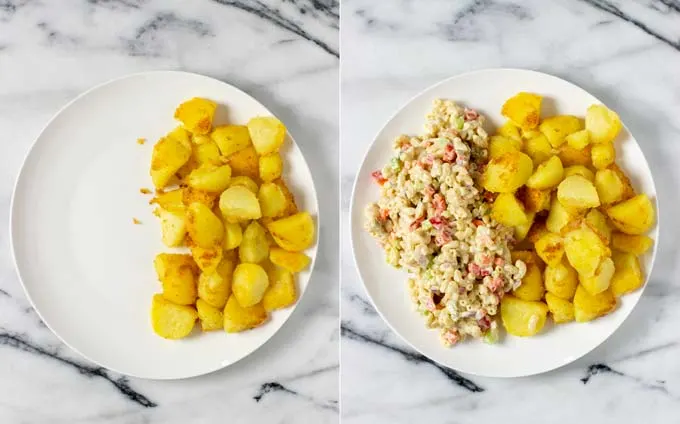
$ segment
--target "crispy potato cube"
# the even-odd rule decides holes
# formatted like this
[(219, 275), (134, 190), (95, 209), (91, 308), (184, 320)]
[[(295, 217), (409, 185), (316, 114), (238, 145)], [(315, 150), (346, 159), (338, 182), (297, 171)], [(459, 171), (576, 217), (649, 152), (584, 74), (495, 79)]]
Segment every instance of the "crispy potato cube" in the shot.
[(246, 176), (256, 181), (259, 180), (259, 158), (253, 146), (249, 146), (228, 156), (227, 161), (230, 166), (232, 171), (232, 175), (237, 176)]
[(589, 133), (593, 143), (604, 143), (613, 142), (620, 131), (622, 126), (619, 116), (613, 111), (602, 105), (592, 105), (587, 109), (585, 123), (586, 129)]
[(272, 263), (285, 269), (292, 273), (298, 273), (307, 267), (311, 263), (311, 259), (303, 253), (297, 252), (290, 252), (280, 248), (275, 247), (270, 249), (269, 258)]
[(524, 300), (533, 301), (541, 300), (545, 291), (545, 288), (543, 283), (542, 272), (537, 262), (523, 260), (525, 263), (527, 268), (525, 276), (522, 279), (521, 285), (513, 291), (514, 296)]
[(157, 194), (150, 202), (150, 204), (156, 204), (162, 209), (168, 212), (181, 215), (183, 216), (185, 211), (185, 205), (182, 201), (183, 195), (183, 189), (176, 189), (174, 190)]
[(200, 269), (204, 272), (211, 272), (216, 269), (223, 257), (223, 250), (221, 246), (214, 246), (210, 248), (203, 248), (192, 243), (190, 247), (191, 255), (198, 267)]
[(552, 156), (551, 158), (539, 165), (531, 176), (526, 182), (526, 186), (530, 188), (542, 190), (550, 189), (558, 185), (563, 179), (564, 170), (560, 159), (556, 156)]
[(233, 333), (240, 332), (257, 327), (264, 323), (267, 319), (267, 313), (262, 304), (258, 304), (248, 307), (242, 307), (236, 299), (234, 295), (229, 297), (223, 313), (224, 319), (224, 328), (227, 333)]
[(587, 227), (591, 230), (607, 245), (609, 245), (612, 231), (607, 222), (607, 218), (600, 211), (596, 209), (591, 209), (587, 214), (583, 222)]
[(521, 202), (515, 198), (514, 194), (510, 193), (500, 193), (496, 198), (491, 209), (491, 214), (494, 219), (501, 224), (508, 226), (513, 226), (525, 224), (528, 222), (528, 216)]
[(252, 263), (242, 263), (237, 265), (233, 273), (232, 286), (232, 292), (241, 307), (249, 307), (260, 303), (269, 284), (269, 279), (265, 270), (259, 265)]
[(616, 299), (611, 290), (608, 289), (596, 295), (591, 295), (583, 286), (579, 285), (576, 290), (573, 301), (574, 307), (574, 313), (576, 322), (586, 322), (608, 314), (616, 308), (617, 303)]
[(243, 234), (243, 239), (239, 246), (238, 251), (241, 262), (256, 263), (262, 262), (264, 260), (269, 256), (269, 246), (266, 235), (265, 229), (256, 221), (252, 221), (246, 228)]
[(579, 283), (587, 290), (589, 294), (594, 295), (598, 294), (608, 289), (615, 271), (615, 265), (611, 258), (607, 257), (602, 259), (594, 275), (589, 277), (586, 277), (579, 275)]
[(171, 185), (176, 183), (179, 184), (183, 183), (188, 176), (191, 172), (199, 167), (198, 163), (192, 155), (189, 160), (176, 172), (174, 178), (173, 176), (167, 185)]
[(158, 141), (154, 146), (151, 161), (150, 173), (154, 186), (158, 189), (165, 187), (169, 183), (176, 173), (192, 156), (192, 148), (191, 143), (187, 137), (186, 141), (182, 138), (175, 136), (171, 133)]
[(534, 128), (539, 124), (541, 107), (542, 97), (536, 94), (524, 92), (520, 92), (506, 101), (503, 105), (501, 110), (501, 114), (512, 121), (516, 125), (524, 129), (529, 129)]
[(297, 293), (294, 278), (291, 272), (281, 267), (275, 265), (268, 268), (268, 276), (270, 284), (263, 297), (262, 304), (266, 311), (271, 311), (288, 307), (296, 302), (297, 298)]
[(614, 163), (616, 153), (614, 147), (611, 143), (607, 143), (603, 144), (597, 144), (591, 147), (591, 160), (594, 168), (599, 169), (604, 169)]
[(624, 233), (634, 235), (639, 235), (644, 233), (651, 228), (655, 221), (655, 214), (654, 207), (646, 194), (641, 194), (617, 204), (607, 209), (607, 214), (615, 228)]
[(187, 209), (186, 216), (187, 229), (190, 237), (195, 244), (206, 249), (221, 245), (224, 235), (224, 227), (221, 220), (215, 215), (209, 207), (201, 203), (196, 202), (189, 205)]
[(551, 201), (551, 194), (550, 190), (542, 190), (531, 188), (525, 186), (518, 189), (517, 196), (522, 203), (527, 212), (532, 213), (536, 213), (545, 210), (549, 210)]
[(224, 125), (215, 127), (211, 133), (210, 136), (217, 146), (222, 156), (227, 157), (250, 146), (251, 144), (249, 132), (247, 126), (237, 125)]
[(611, 290), (614, 295), (619, 296), (636, 290), (643, 285), (644, 279), (639, 260), (634, 254), (623, 252), (613, 252), (613, 259), (615, 271), (611, 281)]
[(553, 318), (553, 320), (556, 324), (569, 322), (574, 320), (574, 305), (568, 300), (563, 299), (549, 292), (545, 296), (545, 300), (548, 308)]
[(532, 243), (535, 243), (541, 237), (550, 231), (546, 228), (546, 224), (545, 220), (540, 220), (536, 219), (529, 231), (527, 235), (527, 239)]
[(275, 152), (265, 155), (261, 156), (259, 159), (259, 170), (260, 178), (265, 182), (271, 182), (280, 177), (282, 172), (283, 162), (279, 153)]
[(515, 241), (520, 242), (524, 240), (527, 236), (531, 228), (535, 218), (536, 213), (532, 212), (527, 212), (527, 221), (522, 224), (514, 226), (514, 233)]
[(578, 274), (568, 262), (567, 260), (564, 260), (555, 266), (549, 266), (545, 269), (544, 278), (546, 290), (554, 295), (563, 299), (569, 300), (573, 298), (578, 282)]
[(244, 187), (256, 195), (259, 191), (258, 184), (249, 177), (245, 176), (237, 176), (230, 179), (229, 187), (240, 186)]
[(217, 193), (213, 193), (197, 189), (190, 187), (185, 187), (181, 189), (182, 193), (182, 197), (181, 202), (186, 207), (194, 203), (201, 203), (205, 205), (211, 209), (214, 207), (215, 201), (217, 197)]
[(243, 239), (243, 231), (241, 227), (238, 223), (233, 223), (225, 222), (225, 231), (224, 244), (223, 246), (225, 250), (229, 250), (236, 249), (241, 243)]
[(504, 137), (504, 136), (495, 135), (490, 137), (488, 148), (489, 157), (494, 158), (499, 157), (505, 153), (515, 151), (521, 151), (522, 145), (522, 140), (520, 139)]
[(208, 134), (211, 129), (213, 119), (217, 105), (216, 103), (206, 99), (200, 98), (193, 98), (183, 103), (176, 109), (174, 117), (182, 123), (185, 129), (194, 134)]
[(178, 305), (189, 305), (194, 303), (197, 296), (197, 291), (194, 266), (183, 264), (182, 265), (169, 267), (165, 270), (163, 277), (161, 280), (163, 290), (162, 294), (164, 298)]
[(222, 309), (211, 305), (201, 299), (197, 299), (196, 306), (197, 314), (201, 324), (202, 331), (210, 331), (222, 329), (224, 324), (223, 313)]
[(521, 135), (520, 130), (512, 121), (508, 120), (497, 130), (498, 135), (517, 140), (521, 141), (522, 139)]
[(541, 260), (536, 253), (530, 250), (511, 250), (511, 258), (513, 262), (520, 260), (526, 264), (524, 265), (532, 264), (536, 264), (542, 269), (544, 265)]
[(635, 197), (636, 193), (629, 179), (625, 173), (615, 164), (617, 163), (613, 163), (607, 168), (616, 173), (618, 178), (621, 182), (624, 188), (622, 200), (626, 200)]
[(563, 144), (558, 151), (558, 155), (561, 160), (564, 167), (568, 167), (576, 165), (588, 166), (591, 162), (591, 145), (587, 146), (583, 149), (579, 150), (573, 148), (567, 144)]
[(231, 174), (231, 169), (229, 165), (216, 166), (214, 165), (207, 164), (201, 166), (190, 173), (187, 178), (187, 182), (189, 186), (195, 189), (213, 193), (218, 193), (224, 191), (229, 185)]
[(311, 216), (306, 212), (300, 212), (285, 218), (279, 219), (270, 223), (267, 228), (279, 247), (289, 251), (302, 251), (309, 247), (314, 243), (315, 237), (315, 225)]
[(220, 195), (219, 207), (224, 217), (232, 222), (244, 221), (252, 219), (259, 219), (262, 215), (260, 204), (255, 194), (248, 189), (242, 186), (231, 186)]
[(523, 300), (511, 295), (505, 295), (501, 301), (501, 320), (508, 333), (517, 336), (526, 337), (535, 335), (542, 329), (545, 323), (548, 311), (547, 305), (542, 302)]
[(545, 118), (539, 125), (539, 130), (545, 135), (552, 147), (556, 148), (564, 144), (566, 136), (583, 129), (583, 125), (581, 121), (578, 117), (570, 115), (559, 115)]
[(286, 199), (287, 204), (283, 216), (289, 216), (298, 213), (298, 209), (294, 199), (294, 197), (286, 185), (283, 179), (279, 178), (273, 181), (273, 182), (279, 186), (283, 192)]
[[(220, 165), (222, 164), (220, 151), (216, 143), (206, 136), (194, 136), (194, 145), (192, 153), (193, 159), (199, 166), (205, 164), (216, 165)], [(197, 143), (195, 139), (200, 137), (207, 139), (199, 143)]]
[(179, 254), (159, 253), (154, 259), (154, 267), (158, 279), (162, 281), (170, 269), (178, 269), (182, 267), (190, 267), (194, 273), (197, 271), (196, 266), (192, 259), (191, 255), (183, 254)]
[(281, 188), (273, 182), (264, 183), (259, 187), (258, 197), (263, 217), (276, 218), (282, 216), (285, 211), (287, 204), (287, 200)]
[(582, 277), (594, 276), (602, 259), (611, 255), (611, 251), (607, 247), (597, 235), (593, 231), (586, 227), (582, 227), (568, 233), (565, 238), (565, 251), (568, 261)]
[(525, 154), (517, 151), (512, 151), (492, 159), (487, 165), (482, 177), (482, 184), (485, 189), (492, 192), (503, 193), (509, 193), (513, 192), (525, 183), (531, 175), (533, 168), (533, 164), (531, 158)]
[(160, 336), (167, 339), (180, 339), (189, 335), (193, 329), (195, 322), (198, 317), (197, 313), (193, 306), (188, 306), (175, 304), (167, 300), (159, 294), (153, 295), (151, 310), (151, 319), (153, 331)]
[(589, 135), (588, 131), (584, 129), (584, 130), (577, 131), (566, 136), (565, 139), (566, 143), (572, 148), (577, 150), (581, 150), (585, 148), (590, 142)]
[(573, 165), (564, 169), (564, 178), (574, 175), (579, 175), (587, 179), (592, 182), (595, 177), (595, 173), (588, 168), (582, 165)]
[(642, 255), (652, 247), (653, 243), (652, 239), (643, 235), (631, 235), (615, 232), (611, 236), (611, 244), (613, 248), (622, 252), (631, 253), (637, 255)]
[(577, 175), (572, 175), (561, 182), (558, 187), (557, 192), (557, 197), (560, 203), (567, 208), (580, 209), (594, 208), (600, 206), (599, 196), (593, 183), (581, 176)]
[(549, 231), (556, 234), (560, 234), (562, 229), (571, 221), (574, 219), (574, 213), (570, 210), (564, 207), (557, 197), (558, 196), (554, 196), (551, 203), (548, 216), (546, 222), (546, 226)]
[(198, 285), (198, 297), (210, 305), (217, 308), (223, 308), (231, 292), (232, 277), (234, 265), (230, 260), (223, 259), (217, 269), (211, 272), (204, 272), (199, 276)]
[(257, 117), (250, 119), (247, 125), (253, 145), (258, 155), (264, 155), (278, 151), (279, 147), (284, 143), (286, 133), (286, 129), (283, 123), (273, 116), (268, 117)]
[(564, 252), (564, 243), (562, 238), (556, 234), (548, 232), (535, 242), (535, 250), (539, 257), (549, 266), (555, 267), (561, 263)]
[(545, 135), (539, 132), (534, 137), (526, 139), (524, 146), (524, 150), (527, 155), (529, 155), (532, 160), (534, 165), (537, 165), (549, 159), (552, 155), (552, 147)]
[(621, 201), (623, 198), (625, 189), (623, 184), (616, 173), (608, 168), (603, 170), (598, 170), (595, 175), (594, 184), (598, 193), (601, 203), (605, 205), (609, 205)]
[(162, 243), (169, 247), (176, 247), (182, 245), (187, 233), (187, 228), (184, 217), (182, 213), (179, 214), (168, 211), (161, 208), (159, 211), (159, 216), (161, 223)]
[(521, 135), (524, 140), (528, 140), (534, 138), (535, 138), (543, 134), (537, 129), (539, 128), (536, 128), (532, 129), (520, 129)]

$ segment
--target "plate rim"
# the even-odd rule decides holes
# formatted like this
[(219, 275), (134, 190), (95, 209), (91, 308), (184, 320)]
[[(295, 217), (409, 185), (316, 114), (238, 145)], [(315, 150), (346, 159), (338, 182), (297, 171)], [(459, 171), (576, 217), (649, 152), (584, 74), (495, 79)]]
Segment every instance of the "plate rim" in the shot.
[(474, 376), (505, 379), (519, 378), (540, 375), (562, 368), (580, 359), (595, 350), (609, 339), (616, 331), (620, 329), (638, 305), (652, 275), (656, 259), (661, 233), (661, 215), (659, 211), (659, 197), (653, 173), (645, 155), (633, 134), (622, 120), (622, 126), (631, 136), (642, 152), (642, 157), (651, 177), (651, 181), (655, 191), (654, 202), (657, 233), (644, 283), (639, 290), (639, 295), (634, 304), (618, 324), (597, 343), (583, 353), (566, 358), (550, 368), (528, 372), (518, 372), (499, 375), (467, 370), (460, 368), (454, 368), (429, 356), (413, 344), (390, 323), (375, 302), (369, 291), (357, 260), (357, 256), (355, 247), (358, 243), (354, 236), (355, 221), (354, 216), (356, 193), (359, 183), (359, 174), (369, 153), (377, 142), (380, 135), (391, 122), (410, 104), (430, 91), (457, 79), (492, 72), (532, 74), (557, 80), (585, 93), (596, 99), (599, 103), (604, 104), (599, 98), (575, 83), (545, 72), (529, 69), (500, 67), (502, 68), (484, 68), (455, 74), (429, 85), (412, 96), (398, 106), (390, 115), (375, 133), (372, 140), (364, 151), (360, 164), (354, 177), (349, 206), (349, 232), (351, 252), (355, 270), (362, 284), (363, 289), (371, 304), (388, 328), (414, 350), (438, 364), (452, 370)]
[[(134, 374), (104, 364), (84, 354), (61, 336), (52, 327), (43, 317), (26, 287), (22, 273), (18, 265), (16, 254), (14, 229), (15, 225), (15, 213), (17, 190), (25, 171), (27, 162), (37, 145), (41, 137), (57, 118), (76, 102), (98, 90), (128, 79), (157, 75), (178, 75), (182, 77), (197, 78), (219, 83), (246, 96), (254, 101), (272, 115), (276, 116), (268, 107), (255, 97), (241, 89), (227, 82), (202, 74), (179, 70), (165, 70), (161, 69), (131, 73), (109, 79), (94, 85), (78, 94), (54, 112), (32, 141), (22, 160), (13, 185), (9, 208), (9, 242), (13, 266), (24, 294), (41, 321), (58, 340), (82, 358), (105, 369), (125, 376), (155, 381), (190, 379), (209, 374), (233, 366), (256, 352), (269, 342), (288, 322), (302, 301), (312, 281), (319, 251), (321, 236), (321, 221), (318, 197), (314, 177), (311, 182), (316, 211), (314, 244), (316, 250), (309, 268), (309, 275), (304, 290), (299, 295), (289, 314), (275, 331), (255, 348), (238, 359), (228, 364), (220, 363), (216, 366), (183, 375), (153, 376)], [(300, 152), (303, 162), (313, 178), (312, 170), (300, 146), (296, 141), (290, 130), (286, 128), (289, 137)]]

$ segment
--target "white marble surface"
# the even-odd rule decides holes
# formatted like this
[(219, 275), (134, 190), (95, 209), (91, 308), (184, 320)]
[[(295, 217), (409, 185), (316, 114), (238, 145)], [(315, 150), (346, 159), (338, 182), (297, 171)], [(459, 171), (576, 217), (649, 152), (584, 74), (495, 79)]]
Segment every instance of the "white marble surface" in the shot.
[(313, 170), (321, 207), (323, 238), (312, 283), (297, 310), (279, 333), (255, 354), (227, 369), (190, 380), (167, 382), (127, 379), (90, 364), (64, 346), (40, 322), (24, 295), (13, 268), (6, 223), (0, 234), (0, 424), (77, 423), (258, 423), (338, 423), (338, 323), (337, 202), (338, 64), (338, 2), (334, 0), (255, 1), (225, 0), (70, 0), (58, 1), (4, 0), (0, 2), (0, 195), (0, 220), (7, 223), (12, 188), (23, 157), (45, 123), (62, 105), (90, 86), (130, 73), (158, 69), (175, 69), (201, 73), (234, 84), (256, 97), (287, 123)]
[(430, 363), (391, 332), (371, 307), (353, 264), (346, 225), (342, 230), (341, 349), (341, 390), (343, 423), (478, 423), (482, 422), (529, 423), (680, 423), (680, 295), (677, 242), (680, 232), (675, 224), (678, 211), (680, 140), (680, 3), (676, 0), (601, 0), (515, 1), (479, 0), (393, 1), (343, 0), (341, 15), (341, 119), (341, 223), (347, 223), (351, 186), (361, 158), (372, 138), (396, 109), (421, 90), (442, 79), (469, 70), (494, 67), (514, 67), (534, 69), (554, 74), (582, 86), (618, 111), (636, 137), (652, 167), (660, 200), (663, 229), (657, 262), (649, 285), (633, 314), (606, 343), (577, 362), (541, 376), (507, 380), (463, 376)]

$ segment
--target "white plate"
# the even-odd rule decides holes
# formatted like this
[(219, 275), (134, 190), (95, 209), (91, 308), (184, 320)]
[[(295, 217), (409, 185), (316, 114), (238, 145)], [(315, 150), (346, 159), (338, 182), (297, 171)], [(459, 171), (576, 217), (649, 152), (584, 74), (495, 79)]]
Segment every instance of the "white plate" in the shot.
[[(160, 242), (160, 227), (148, 202), (152, 196), (140, 194), (140, 187), (153, 188), (148, 171), (153, 143), (179, 124), (173, 118), (174, 110), (181, 102), (196, 96), (209, 98), (219, 103), (215, 123), (244, 123), (253, 116), (273, 114), (249, 95), (226, 83), (200, 75), (178, 72), (150, 72), (124, 77), (101, 85), (83, 94), (64, 107), (49, 123), (39, 136), (26, 158), (16, 183), (11, 210), (11, 234), (13, 254), (20, 279), (28, 297), (43, 321), (64, 343), (90, 360), (120, 373), (143, 378), (174, 379), (200, 375), (225, 367), (250, 354), (272, 337), (293, 312), (294, 307), (273, 313), (269, 322), (259, 328), (239, 334), (227, 334), (221, 330), (201, 335), (197, 325), (193, 336), (177, 341), (164, 340), (152, 332), (149, 314), (152, 296), (161, 290), (152, 265), (155, 254), (169, 250)], [(317, 198), (310, 171), (295, 141), (288, 135), (282, 151), (286, 165), (284, 175), (300, 206), (318, 220)], [(299, 295), (305, 292), (313, 265), (298, 277)], [(316, 255), (316, 246), (306, 252), (313, 259)], [(148, 139), (145, 145), (136, 144), (139, 137)], [(140, 219), (143, 225), (133, 225), (133, 217)]]
[[(557, 113), (584, 116), (587, 106), (600, 101), (579, 87), (556, 77), (532, 71), (508, 69), (495, 69), (468, 73), (445, 80), (427, 89), (415, 97), (396, 113), (380, 131), (366, 154), (354, 185), (351, 208), (351, 233), (354, 258), (367, 292), (379, 313), (392, 329), (422, 354), (441, 364), (466, 373), (497, 377), (511, 377), (531, 375), (551, 370), (573, 361), (589, 352), (610, 336), (630, 313), (642, 294), (642, 289), (623, 297), (619, 308), (609, 316), (584, 324), (568, 324), (555, 327), (547, 325), (538, 337), (528, 338), (505, 336), (500, 344), (490, 345), (476, 341), (468, 341), (450, 349), (441, 345), (436, 331), (426, 329), (423, 318), (413, 310), (406, 288), (407, 274), (394, 269), (383, 261), (384, 254), (373, 238), (363, 230), (363, 210), (365, 205), (377, 199), (380, 192), (370, 177), (372, 171), (382, 168), (392, 155), (392, 140), (400, 134), (420, 134), (427, 114), (435, 98), (447, 98), (479, 111), (487, 117), (487, 130), (504, 122), (499, 110), (505, 100), (520, 91), (534, 92), (544, 96), (543, 115), (549, 115)], [(630, 176), (635, 188), (647, 194), (656, 204), (656, 191), (649, 167), (637, 143), (625, 127), (616, 142), (618, 162)], [(653, 251), (645, 255), (642, 261), (646, 278), (651, 274), (657, 243)], [(659, 230), (655, 225), (648, 235), (657, 240)]]

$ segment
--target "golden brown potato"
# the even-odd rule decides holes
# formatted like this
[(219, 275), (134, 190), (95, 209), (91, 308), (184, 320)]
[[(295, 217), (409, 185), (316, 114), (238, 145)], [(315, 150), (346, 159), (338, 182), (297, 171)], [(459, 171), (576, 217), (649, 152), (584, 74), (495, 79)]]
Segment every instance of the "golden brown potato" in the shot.
[(510, 138), (498, 135), (490, 136), (488, 148), (489, 157), (494, 158), (499, 157), (505, 153), (513, 151), (521, 151), (522, 147), (522, 139)]
[[(194, 160), (199, 166), (205, 164), (216, 165), (220, 165), (222, 164), (220, 151), (216, 143), (206, 136), (194, 136), (193, 139), (194, 143), (192, 155)], [(196, 141), (196, 138), (204, 138), (200, 143)]]
[(185, 137), (173, 135), (179, 131), (175, 131), (160, 139), (154, 146), (151, 161), (150, 173), (154, 186), (158, 189), (165, 187), (169, 183), (176, 173), (192, 156), (192, 146), (188, 136)]
[(591, 230), (607, 245), (609, 245), (612, 231), (607, 222), (607, 218), (600, 211), (596, 209), (591, 209), (587, 214), (583, 222), (587, 227)]
[(264, 183), (259, 187), (258, 197), (263, 217), (274, 218), (281, 217), (285, 211), (287, 206), (287, 199), (281, 188), (273, 182)]
[(217, 104), (209, 100), (201, 98), (193, 98), (183, 103), (176, 109), (174, 118), (182, 122), (185, 129), (195, 134), (207, 134), (210, 132), (215, 111), (217, 107)]
[(278, 152), (274, 152), (266, 155), (261, 156), (259, 159), (259, 172), (261, 179), (265, 182), (271, 182), (280, 177), (282, 172), (283, 164), (280, 154)]
[(635, 197), (636, 193), (629, 179), (625, 173), (614, 163), (609, 166), (608, 170), (609, 169), (616, 173), (618, 178), (623, 186), (624, 187), (623, 192), (622, 200), (626, 200)]
[(193, 267), (186, 265), (182, 265), (178, 267), (168, 267), (161, 281), (163, 289), (162, 295), (166, 299), (178, 305), (189, 305), (195, 302), (197, 295), (197, 291), (195, 273)]
[(307, 267), (311, 263), (311, 259), (303, 253), (295, 252), (290, 252), (280, 248), (275, 247), (270, 249), (269, 259), (272, 263), (285, 269), (292, 273), (298, 273)]
[(610, 169), (605, 169), (603, 170), (598, 170), (595, 175), (594, 184), (597, 190), (601, 203), (605, 205), (613, 204), (623, 200), (625, 188), (623, 183), (616, 172)]
[(243, 232), (241, 226), (237, 223), (231, 223), (227, 222), (223, 225), (225, 226), (225, 231), (224, 244), (223, 246), (225, 250), (230, 250), (238, 248), (241, 243), (243, 239)]
[(186, 220), (188, 233), (194, 243), (201, 247), (208, 249), (221, 245), (224, 235), (224, 228), (221, 220), (212, 212), (210, 208), (203, 204), (195, 202), (189, 205), (186, 214)]
[(231, 186), (220, 195), (219, 207), (224, 217), (231, 222), (235, 222), (244, 221), (252, 219), (259, 219), (262, 215), (259, 202), (255, 194), (248, 189), (242, 186)]
[(182, 193), (182, 197), (181, 201), (185, 208), (193, 203), (201, 203), (205, 205), (211, 209), (214, 207), (215, 201), (217, 197), (217, 193), (213, 193), (201, 190), (196, 189), (191, 187), (185, 187), (181, 189)]
[(256, 263), (261, 262), (267, 258), (269, 254), (269, 246), (266, 235), (265, 229), (256, 221), (252, 221), (246, 228), (243, 234), (243, 239), (239, 246), (238, 251), (241, 262)]
[(528, 222), (528, 215), (520, 201), (516, 199), (512, 193), (500, 193), (496, 198), (491, 209), (491, 215), (498, 223), (508, 226), (513, 226), (525, 224)]
[(205, 164), (194, 170), (187, 176), (187, 184), (191, 187), (195, 189), (213, 193), (218, 193), (224, 191), (229, 185), (231, 174), (231, 169), (229, 165), (216, 166), (211, 164)]
[(278, 151), (279, 147), (284, 143), (286, 133), (286, 129), (282, 122), (272, 116), (268, 117), (257, 117), (250, 119), (247, 125), (252, 142), (258, 155), (264, 155)]
[(534, 128), (539, 124), (541, 107), (542, 97), (536, 94), (524, 92), (520, 92), (506, 101), (503, 105), (501, 111), (502, 115), (511, 120), (516, 125), (524, 129), (529, 129)]
[(262, 325), (267, 319), (267, 313), (261, 303), (250, 307), (243, 307), (239, 304), (234, 295), (229, 297), (223, 313), (224, 321), (224, 328), (227, 333), (232, 333), (241, 332)]
[(602, 259), (594, 275), (589, 277), (579, 276), (579, 283), (592, 295), (598, 294), (608, 289), (615, 271), (615, 265), (611, 258), (607, 257)]
[(569, 301), (561, 298), (549, 292), (545, 296), (545, 300), (548, 308), (553, 318), (553, 320), (556, 324), (569, 322), (574, 320), (574, 305)]
[(197, 299), (196, 306), (197, 314), (201, 324), (202, 331), (209, 331), (221, 329), (223, 328), (224, 322), (222, 309), (211, 305), (201, 299)]
[(158, 280), (163, 280), (170, 269), (178, 269), (182, 267), (189, 267), (194, 273), (198, 272), (196, 266), (191, 256), (186, 254), (179, 254), (159, 253), (154, 259), (154, 268), (156, 272)]
[(514, 151), (503, 154), (499, 157), (491, 159), (484, 172), (482, 178), (482, 184), (485, 189), (492, 192), (503, 193), (509, 193), (513, 192), (525, 183), (531, 175), (533, 168), (533, 164), (530, 157), (520, 152)]
[(199, 268), (205, 272), (212, 272), (216, 269), (223, 257), (223, 251), (221, 246), (214, 246), (207, 249), (191, 243), (190, 247), (191, 255)]
[(237, 265), (233, 273), (232, 286), (232, 292), (241, 307), (249, 307), (260, 303), (269, 285), (269, 279), (266, 271), (259, 265), (252, 263), (242, 263)]
[(160, 336), (167, 339), (180, 339), (189, 335), (193, 329), (195, 322), (198, 317), (197, 313), (193, 306), (177, 305), (167, 300), (157, 293), (153, 297), (151, 309), (151, 319), (153, 331)]
[(183, 189), (175, 189), (175, 190), (164, 192), (159, 193), (148, 203), (152, 204), (156, 204), (166, 211), (184, 216), (185, 210), (185, 205), (182, 201), (183, 195)]
[(556, 234), (560, 234), (562, 229), (574, 218), (576, 214), (564, 207), (557, 197), (558, 196), (553, 196), (546, 222), (546, 226), (549, 231)]
[(537, 262), (524, 260), (527, 268), (525, 276), (522, 278), (522, 282), (520, 286), (512, 291), (517, 298), (529, 301), (537, 301), (542, 299), (545, 291), (545, 288), (543, 283), (542, 272)]
[(259, 190), (257, 183), (249, 177), (245, 176), (239, 176), (231, 178), (230, 182), (229, 187), (240, 186), (244, 187), (256, 195)]
[(176, 213), (165, 210), (161, 208), (158, 212), (158, 215), (161, 221), (162, 242), (169, 247), (174, 247), (181, 246), (184, 241), (187, 229), (183, 213)]
[(524, 240), (527, 236), (533, 224), (536, 214), (533, 212), (527, 212), (527, 221), (522, 224), (514, 226), (514, 236), (516, 242), (520, 242)]
[(553, 155), (551, 146), (546, 136), (539, 132), (533, 137), (527, 139), (524, 145), (524, 151), (532, 159), (534, 166), (542, 163), (548, 159)]
[(634, 235), (639, 235), (644, 233), (651, 228), (655, 221), (655, 214), (654, 207), (646, 194), (640, 194), (630, 199), (617, 204), (607, 209), (607, 214), (615, 228), (624, 233)]
[(578, 322), (586, 322), (605, 315), (613, 311), (616, 307), (617, 301), (611, 290), (606, 290), (596, 295), (591, 295), (583, 286), (579, 285), (576, 290), (573, 301), (575, 320)]
[(238, 125), (224, 125), (222, 126), (215, 127), (210, 136), (217, 146), (222, 156), (227, 157), (250, 146), (251, 144), (249, 132), (246, 126)]
[(589, 133), (593, 143), (604, 143), (613, 142), (621, 129), (622, 125), (618, 115), (603, 105), (592, 105), (587, 109), (585, 123), (586, 129)]
[(578, 209), (584, 209), (598, 207), (600, 203), (597, 191), (593, 183), (579, 175), (572, 175), (561, 182), (558, 187), (557, 192), (557, 197), (560, 203), (567, 208)]
[(594, 168), (599, 169), (605, 169), (612, 164), (615, 160), (615, 155), (616, 155), (614, 147), (611, 143), (606, 143), (602, 144), (597, 144), (591, 147), (591, 160)]
[(549, 266), (555, 267), (561, 263), (564, 252), (564, 243), (562, 237), (553, 233), (547, 233), (535, 242), (535, 250), (539, 257)]
[(287, 201), (287, 205), (285, 210), (282, 216), (289, 216), (297, 213), (298, 211), (297, 205), (296, 205), (293, 194), (292, 194), (282, 178), (275, 179), (273, 182), (279, 186), (283, 192), (285, 196)]
[(578, 282), (578, 275), (565, 258), (561, 263), (555, 266), (549, 266), (545, 269), (544, 278), (546, 290), (554, 295), (563, 299), (569, 300), (573, 298)]
[(232, 175), (237, 176), (247, 176), (255, 181), (259, 181), (259, 158), (253, 146), (249, 146), (228, 156), (227, 161), (230, 166), (232, 171)]
[(545, 118), (539, 125), (539, 130), (545, 135), (552, 147), (556, 148), (561, 146), (565, 141), (565, 137), (582, 129), (583, 125), (581, 121), (578, 117), (570, 115), (559, 115)]
[(501, 316), (502, 322), (508, 333), (517, 336), (526, 337), (535, 335), (542, 329), (545, 323), (548, 311), (547, 305), (542, 302), (523, 300), (511, 295), (505, 295), (501, 301)]
[(513, 122), (508, 120), (497, 130), (498, 135), (517, 140), (522, 141), (520, 130)]
[(315, 225), (311, 216), (306, 212), (300, 212), (285, 218), (279, 219), (270, 223), (267, 228), (279, 247), (289, 251), (301, 251), (309, 247), (314, 243), (315, 237)]
[(565, 140), (569, 147), (577, 150), (581, 150), (585, 148), (590, 142), (589, 133), (588, 131), (584, 129), (570, 134), (566, 136)]
[(535, 243), (539, 238), (550, 231), (546, 227), (546, 221), (541, 219), (536, 218), (535, 222), (530, 229), (527, 235), (527, 240), (531, 242), (531, 243)]
[(564, 179), (572, 175), (578, 175), (582, 176), (590, 181), (594, 181), (595, 175), (593, 171), (582, 165), (573, 165), (564, 169)]
[(613, 259), (615, 271), (611, 281), (611, 290), (613, 294), (617, 296), (634, 291), (643, 285), (644, 279), (638, 258), (633, 253), (617, 252), (613, 252)]
[(564, 167), (568, 167), (578, 165), (586, 166), (590, 165), (591, 157), (591, 145), (587, 146), (583, 149), (579, 150), (573, 148), (567, 144), (563, 144), (558, 151), (558, 155)]
[(585, 226), (568, 233), (565, 238), (565, 252), (570, 264), (574, 267), (581, 276), (587, 277), (594, 276), (603, 258), (611, 256), (611, 252), (598, 236), (591, 230)]
[(642, 255), (652, 247), (653, 243), (652, 239), (643, 235), (631, 235), (615, 232), (611, 236), (611, 244), (613, 248), (622, 252), (631, 253), (637, 255)]
[(564, 170), (560, 159), (556, 156), (552, 156), (550, 159), (538, 165), (538, 166), (531, 176), (526, 182), (527, 187), (540, 190), (550, 189), (558, 185), (563, 179)]
[(231, 280), (233, 272), (233, 263), (228, 260), (223, 260), (218, 269), (212, 272), (205, 272), (201, 273), (198, 283), (198, 297), (207, 303), (217, 308), (223, 308), (231, 292)]
[(524, 206), (527, 212), (532, 213), (536, 213), (545, 210), (550, 210), (551, 194), (550, 190), (540, 190), (531, 188), (524, 186), (517, 191), (517, 196)]
[(262, 304), (266, 311), (272, 311), (278, 309), (285, 308), (295, 303), (297, 298), (297, 295), (294, 277), (290, 271), (275, 265), (269, 267), (268, 274), (270, 284), (263, 297)]

